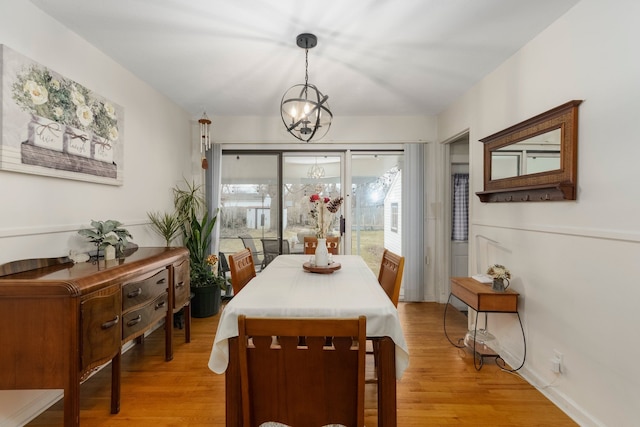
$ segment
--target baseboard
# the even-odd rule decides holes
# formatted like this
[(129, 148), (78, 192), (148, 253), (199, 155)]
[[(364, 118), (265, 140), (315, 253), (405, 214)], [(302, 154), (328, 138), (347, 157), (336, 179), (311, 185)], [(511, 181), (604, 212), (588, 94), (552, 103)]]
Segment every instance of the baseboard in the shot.
[[(521, 376), (524, 379), (546, 397), (560, 409), (582, 427), (606, 427), (606, 424), (598, 420), (586, 411), (574, 401), (565, 395), (536, 372), (530, 370), (524, 365), (518, 372)], [(503, 348), (501, 350), (501, 356), (508, 365), (518, 367), (522, 362), (521, 356), (517, 358)]]

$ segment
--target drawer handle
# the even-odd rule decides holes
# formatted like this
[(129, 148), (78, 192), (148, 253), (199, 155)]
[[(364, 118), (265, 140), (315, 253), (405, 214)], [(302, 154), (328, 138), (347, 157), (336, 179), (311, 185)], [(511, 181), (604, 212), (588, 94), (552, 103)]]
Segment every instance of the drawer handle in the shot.
[(157, 303), (155, 307), (156, 311), (157, 310), (165, 306), (166, 305), (166, 301), (162, 301), (158, 303)]
[(127, 322), (127, 326), (132, 326), (142, 321), (142, 317), (143, 316), (139, 315), (137, 317)]
[(176, 288), (180, 288), (184, 286), (185, 283), (186, 282), (182, 281), (176, 284)]
[(138, 288), (137, 290), (131, 292), (127, 295), (129, 299), (130, 298), (134, 298), (142, 294), (142, 288)]
[(101, 325), (101, 328), (104, 330), (108, 329), (116, 325), (119, 321), (119, 317), (117, 314), (116, 316), (113, 320), (106, 322)]
[(166, 279), (167, 278), (163, 278), (159, 279), (156, 283), (157, 284), (161, 284), (165, 283)]

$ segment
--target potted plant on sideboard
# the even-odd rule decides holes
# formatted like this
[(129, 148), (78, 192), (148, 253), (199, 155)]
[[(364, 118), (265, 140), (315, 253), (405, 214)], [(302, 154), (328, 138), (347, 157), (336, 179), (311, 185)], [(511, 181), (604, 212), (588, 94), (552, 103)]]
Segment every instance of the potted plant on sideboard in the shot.
[(91, 220), (91, 225), (93, 229), (90, 228), (78, 230), (78, 234), (87, 238), (96, 245), (96, 258), (102, 255), (107, 259), (120, 258), (124, 256), (124, 250), (128, 244), (128, 238), (133, 238), (129, 231), (122, 227), (123, 223), (116, 220), (98, 221)]

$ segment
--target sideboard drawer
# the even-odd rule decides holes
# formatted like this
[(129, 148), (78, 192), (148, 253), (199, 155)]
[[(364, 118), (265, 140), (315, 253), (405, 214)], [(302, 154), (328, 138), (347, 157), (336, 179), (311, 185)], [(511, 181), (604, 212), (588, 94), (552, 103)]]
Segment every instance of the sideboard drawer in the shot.
[(189, 260), (187, 259), (173, 265), (174, 277), (173, 281), (174, 291), (173, 309), (179, 309), (189, 302), (190, 298), (190, 269)]
[(149, 301), (156, 298), (159, 295), (167, 291), (167, 287), (169, 282), (168, 277), (168, 270), (164, 267), (163, 269), (154, 274), (149, 277), (124, 284), (122, 288), (122, 310), (124, 312), (135, 306), (147, 303)]
[(88, 295), (80, 304), (81, 326), (81, 370), (84, 374), (91, 369), (100, 365), (111, 359), (120, 351), (121, 321), (121, 286), (113, 286)]
[(122, 325), (122, 341), (123, 343), (141, 334), (154, 324), (165, 317), (168, 309), (168, 293), (165, 292), (152, 301), (139, 308), (123, 314)]

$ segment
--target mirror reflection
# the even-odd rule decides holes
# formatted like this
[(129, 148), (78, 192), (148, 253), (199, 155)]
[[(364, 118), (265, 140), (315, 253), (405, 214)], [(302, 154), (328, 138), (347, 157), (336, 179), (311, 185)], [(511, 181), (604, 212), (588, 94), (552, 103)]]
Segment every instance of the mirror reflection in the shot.
[(484, 191), (476, 193), (482, 202), (515, 202), (575, 200), (577, 185), (578, 110), (581, 100), (573, 100), (479, 140), (484, 144)]
[(508, 178), (556, 170), (561, 169), (561, 129), (557, 128), (546, 132), (526, 139), (513, 144), (507, 145), (491, 152), (491, 180)]

